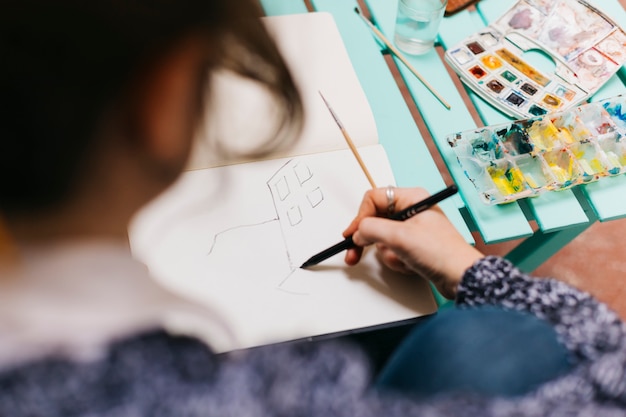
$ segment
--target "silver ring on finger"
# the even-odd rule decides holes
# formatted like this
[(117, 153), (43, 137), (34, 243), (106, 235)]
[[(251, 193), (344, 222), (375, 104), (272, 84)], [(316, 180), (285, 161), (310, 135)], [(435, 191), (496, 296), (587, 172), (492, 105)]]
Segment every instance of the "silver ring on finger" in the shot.
[(395, 212), (395, 196), (394, 187), (389, 185), (386, 189), (387, 205), (387, 212), (389, 216)]

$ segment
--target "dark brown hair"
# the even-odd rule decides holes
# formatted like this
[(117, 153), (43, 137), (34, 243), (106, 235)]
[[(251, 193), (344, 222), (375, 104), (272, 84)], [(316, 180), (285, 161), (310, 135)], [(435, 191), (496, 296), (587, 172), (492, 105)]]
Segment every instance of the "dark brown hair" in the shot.
[(62, 201), (68, 194), (80, 170), (80, 165), (96, 134), (104, 111), (119, 102), (147, 68), (188, 35), (205, 35), (212, 59), (208, 66), (227, 69), (264, 84), (284, 110), (272, 141), (279, 141), (290, 136), (301, 121), (302, 105), (294, 83), (276, 47), (258, 19), (262, 12), (254, 0), (18, 0), (2, 2), (0, 13), (0, 166), (0, 210), (9, 212), (42, 209)]

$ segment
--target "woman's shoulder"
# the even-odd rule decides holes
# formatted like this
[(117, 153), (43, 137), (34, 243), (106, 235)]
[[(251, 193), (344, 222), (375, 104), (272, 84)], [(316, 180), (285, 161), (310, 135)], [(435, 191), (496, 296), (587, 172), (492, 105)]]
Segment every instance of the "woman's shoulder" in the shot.
[(366, 387), (370, 376), (365, 357), (356, 349), (336, 343), (297, 343), (269, 346), (224, 354), (215, 354), (202, 341), (189, 337), (171, 335), (160, 329), (115, 341), (98, 359), (83, 362), (65, 359), (61, 356), (51, 356), (0, 371), (0, 415), (67, 415), (70, 409), (75, 416), (175, 415), (179, 417), (206, 415), (241, 415), (247, 412), (256, 415), (280, 415), (279, 410), (308, 412), (319, 407), (321, 399), (338, 398), (347, 393), (353, 398)]
[[(363, 416), (459, 415), (458, 410), (464, 410), (463, 415), (477, 416), (535, 415), (533, 410), (549, 403), (555, 411), (563, 408), (563, 399), (571, 389), (552, 389), (531, 397), (510, 402), (484, 398), (458, 396), (421, 403), (404, 396), (380, 395), (369, 389), (371, 376), (364, 354), (356, 348), (335, 342), (323, 343), (287, 343), (216, 355), (200, 341), (191, 337), (175, 336), (159, 330), (116, 341), (98, 360), (81, 363), (52, 356), (10, 369), (0, 370), (0, 415), (22, 416), (31, 415), (91, 417), (122, 417), (139, 415), (189, 417), (213, 415), (233, 416), (252, 415), (260, 417), (273, 416)], [(594, 400), (576, 395), (570, 399), (582, 411), (600, 411)], [(614, 415), (610, 412), (591, 415)], [(588, 415), (583, 412), (569, 415)]]
[(164, 404), (184, 387), (210, 383), (217, 368), (216, 356), (200, 342), (192, 338), (172, 336), (161, 330), (155, 330), (115, 341), (103, 350), (98, 358), (80, 361), (63, 354), (50, 355), (4, 369), (0, 373), (0, 415), (13, 415), (17, 416), (34, 415), (59, 416), (71, 414), (76, 416), (91, 415), (107, 415), (114, 410), (121, 410), (117, 415), (124, 416), (127, 409), (146, 410), (158, 403)]

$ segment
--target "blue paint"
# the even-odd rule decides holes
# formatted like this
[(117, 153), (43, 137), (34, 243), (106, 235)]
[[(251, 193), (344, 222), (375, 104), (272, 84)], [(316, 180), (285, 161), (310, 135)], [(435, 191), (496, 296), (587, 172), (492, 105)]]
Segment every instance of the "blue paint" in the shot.
[(622, 103), (615, 103), (608, 101), (604, 103), (603, 102), (603, 106), (608, 113), (615, 122), (615, 123), (620, 125), (626, 128), (626, 115), (623, 109)]

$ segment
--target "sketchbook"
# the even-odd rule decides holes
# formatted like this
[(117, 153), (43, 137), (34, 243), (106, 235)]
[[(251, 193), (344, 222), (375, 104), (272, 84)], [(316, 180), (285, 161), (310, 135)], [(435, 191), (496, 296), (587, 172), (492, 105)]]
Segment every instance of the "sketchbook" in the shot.
[[(322, 91), (347, 129), (378, 186), (394, 185), (394, 177), (386, 155), (378, 140), (374, 119), (331, 14), (325, 13), (263, 18), (296, 78), (304, 99), (306, 115), (304, 131), (294, 147), (277, 151), (263, 160), (233, 162), (215, 159), (202, 143), (194, 151), (189, 168), (171, 188), (137, 215), (130, 226), (129, 233), (133, 253), (148, 266), (153, 276), (170, 289), (209, 306), (219, 313), (235, 336), (209, 340), (216, 351), (221, 352), (286, 341), (352, 331), (406, 320), (435, 312), (436, 304), (428, 283), (418, 278), (396, 274), (380, 265), (373, 250), (366, 250), (363, 261), (356, 267), (345, 266), (342, 253), (307, 271), (299, 268), (307, 258), (343, 239), (341, 233), (356, 214), (363, 195), (370, 185), (317, 92)], [(231, 113), (223, 108), (210, 121), (220, 120), (235, 140), (263, 130), (267, 115), (259, 109), (255, 88), (225, 77), (215, 84), (225, 101), (239, 110)], [(241, 118), (232, 125), (228, 117)]]

